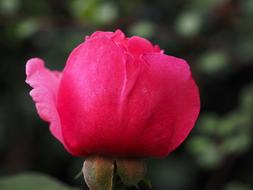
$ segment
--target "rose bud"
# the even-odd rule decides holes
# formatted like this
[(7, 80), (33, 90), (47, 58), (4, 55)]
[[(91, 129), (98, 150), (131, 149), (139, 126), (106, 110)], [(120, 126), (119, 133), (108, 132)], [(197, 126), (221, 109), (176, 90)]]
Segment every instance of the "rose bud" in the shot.
[(62, 72), (52, 71), (44, 67), (44, 62), (38, 58), (29, 59), (26, 66), (27, 82), (33, 89), (30, 93), (36, 105), (38, 113), (42, 119), (50, 123), (50, 131), (64, 146), (68, 152), (75, 156), (87, 157), (94, 155), (107, 157), (124, 158), (165, 157), (183, 142), (195, 124), (200, 108), (200, 101), (198, 89), (192, 77), (189, 66), (185, 60), (164, 54), (158, 46), (154, 46), (146, 39), (135, 36), (128, 38), (118, 29), (116, 32), (95, 32), (72, 51)]

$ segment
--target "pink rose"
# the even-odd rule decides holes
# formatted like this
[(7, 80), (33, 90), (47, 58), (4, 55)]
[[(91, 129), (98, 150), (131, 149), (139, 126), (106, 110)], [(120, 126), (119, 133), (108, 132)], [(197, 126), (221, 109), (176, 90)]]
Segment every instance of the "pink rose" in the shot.
[(44, 67), (44, 63), (41, 59), (35, 58), (29, 60), (26, 66), (27, 82), (33, 89), (30, 94), (36, 104), (37, 111), (42, 119), (49, 122), (51, 132), (64, 146), (70, 153), (76, 156), (102, 155), (109, 156), (136, 157), (163, 157), (167, 155), (183, 142), (193, 127), (198, 116), (200, 108), (200, 102), (198, 89), (192, 77), (188, 64), (182, 59), (166, 55), (157, 46), (153, 46), (148, 40), (135, 36), (128, 38), (118, 29), (116, 32), (95, 32), (82, 43), (72, 51), (62, 72), (48, 70)]

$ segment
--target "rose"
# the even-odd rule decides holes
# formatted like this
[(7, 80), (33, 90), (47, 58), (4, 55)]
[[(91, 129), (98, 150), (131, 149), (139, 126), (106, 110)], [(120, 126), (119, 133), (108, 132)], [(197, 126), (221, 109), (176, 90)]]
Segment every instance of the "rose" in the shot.
[(72, 154), (78, 156), (98, 155), (120, 157), (164, 157), (182, 143), (193, 127), (198, 115), (200, 107), (199, 93), (190, 71), (188, 64), (182, 59), (166, 55), (157, 46), (153, 46), (148, 40), (134, 36), (127, 39), (121, 31), (117, 30), (116, 32), (95, 32), (76, 48), (70, 54), (63, 72), (51, 71), (45, 68), (42, 60), (37, 58), (30, 59), (26, 66), (27, 82), (33, 89), (30, 94), (35, 102), (38, 113), (42, 119), (49, 122), (51, 132), (65, 147)]
[(72, 52), (68, 59), (63, 72), (51, 71), (45, 68), (43, 60), (36, 58), (30, 59), (26, 66), (27, 82), (33, 89), (30, 93), (36, 104), (37, 110), (41, 118), (50, 123), (50, 129), (52, 133), (65, 147), (70, 153), (77, 156), (88, 157), (84, 162), (82, 171), (86, 182), (90, 189), (97, 190), (112, 190), (115, 171), (120, 177), (121, 182), (127, 186), (136, 186), (145, 177), (146, 169), (145, 163), (139, 158), (148, 157), (164, 157), (182, 143), (193, 127), (199, 113), (200, 103), (198, 89), (193, 79), (188, 65), (184, 60), (171, 56), (165, 55), (158, 46), (153, 46), (148, 40), (138, 37), (126, 38), (122, 31), (118, 30), (114, 32), (95, 32), (76, 48)]

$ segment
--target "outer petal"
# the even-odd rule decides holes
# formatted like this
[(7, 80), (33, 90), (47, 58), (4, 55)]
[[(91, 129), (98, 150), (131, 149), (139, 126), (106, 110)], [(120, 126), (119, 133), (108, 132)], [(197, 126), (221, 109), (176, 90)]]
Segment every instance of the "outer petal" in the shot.
[(106, 154), (113, 155), (120, 145), (115, 144), (115, 140), (118, 135), (118, 128), (120, 124), (120, 117), (121, 108), (119, 105), (121, 94), (124, 82), (125, 70), (125, 56), (121, 48), (112, 40), (107, 37), (97, 37), (89, 39), (84, 43), (80, 45), (73, 51), (68, 60), (67, 65), (64, 70), (58, 96), (58, 110), (61, 120), (63, 135), (66, 144), (75, 155), (84, 156), (91, 154)]
[(129, 142), (128, 147), (132, 155), (159, 157), (165, 156), (177, 147), (187, 136), (193, 127), (199, 113), (200, 107), (200, 102), (198, 89), (194, 81), (193, 81), (189, 67), (184, 60), (158, 53), (151, 53), (143, 56), (143, 58), (148, 64), (144, 64), (137, 83), (129, 96), (128, 111), (126, 114), (127, 118), (125, 118), (128, 124), (122, 138), (132, 136), (132, 142)]
[(28, 61), (26, 65), (26, 74), (27, 76), (26, 81), (33, 89), (30, 93), (36, 105), (37, 110), (41, 118), (46, 121), (50, 123), (50, 130), (55, 137), (62, 143), (64, 144), (60, 123), (59, 117), (56, 108), (57, 96), (59, 84), (61, 77), (61, 73), (56, 71), (50, 71), (44, 67), (44, 63), (41, 59), (37, 58), (33, 58)]
[(94, 32), (91, 36), (87, 36), (86, 39), (86, 40), (90, 39), (99, 38), (105, 38), (105, 37), (109, 39), (114, 40), (112, 41), (124, 50), (128, 49), (127, 48), (127, 38), (126, 38), (124, 33), (120, 30), (119, 29), (114, 32), (108, 32), (100, 31)]
[(128, 49), (131, 54), (136, 55), (140, 55), (144, 53), (155, 52), (160, 52), (160, 51), (159, 47), (155, 46), (155, 47), (147, 40), (143, 38), (136, 36), (134, 36), (128, 39)]
[(100, 37), (106, 37), (115, 41), (115, 42), (119, 41), (117, 42), (122, 42), (125, 38), (125, 37), (124, 33), (120, 30), (116, 30), (115, 32), (110, 32), (98, 31), (94, 32), (91, 36), (85, 38), (88, 40), (89, 39)]

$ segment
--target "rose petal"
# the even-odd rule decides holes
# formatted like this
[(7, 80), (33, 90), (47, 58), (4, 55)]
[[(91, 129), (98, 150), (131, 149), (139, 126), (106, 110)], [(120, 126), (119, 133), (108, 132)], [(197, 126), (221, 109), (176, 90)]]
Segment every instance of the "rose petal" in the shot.
[(60, 123), (59, 117), (56, 108), (57, 96), (59, 84), (61, 77), (61, 73), (57, 71), (51, 71), (45, 68), (43, 60), (36, 58), (32, 58), (27, 62), (26, 67), (26, 76), (27, 74), (26, 83), (28, 84), (34, 89), (29, 93), (32, 97), (34, 102), (36, 103), (36, 107), (39, 115), (42, 119), (50, 123), (50, 131), (60, 142), (64, 144)]
[(114, 32), (110, 32), (98, 31), (94, 32), (91, 36), (87, 37), (86, 36), (86, 40), (95, 38), (106, 37), (115, 41), (119, 42), (125, 39), (125, 37), (124, 33), (120, 30), (119, 29)]
[(135, 55), (139, 55), (144, 53), (155, 52), (159, 52), (160, 50), (160, 49), (156, 47), (158, 46), (153, 47), (153, 45), (147, 40), (143, 38), (136, 36), (132, 36), (134, 37), (128, 38), (128, 48), (129, 52)]
[(68, 60), (67, 65), (64, 70), (62, 80), (59, 91), (58, 100), (58, 109), (61, 120), (63, 132), (63, 136), (68, 146), (75, 155), (84, 156), (97, 153), (102, 154), (106, 152), (113, 152), (119, 147), (115, 145), (115, 138), (117, 138), (117, 129), (119, 125), (120, 118), (119, 114), (121, 111), (119, 105), (125, 74), (125, 64), (124, 53), (112, 40), (106, 37), (97, 37), (86, 41), (73, 51)]
[(167, 155), (183, 142), (193, 127), (199, 113), (200, 103), (198, 89), (193, 79), (188, 65), (184, 60), (170, 56), (159, 54), (161, 53), (151, 53), (143, 56), (143, 59), (148, 63), (140, 76), (141, 80), (138, 81), (130, 99), (128, 116), (131, 121), (129, 128), (124, 132), (125, 136), (131, 136), (136, 139), (129, 147), (133, 149), (134, 147), (135, 154), (140, 154), (144, 156), (151, 156), (162, 157)]

